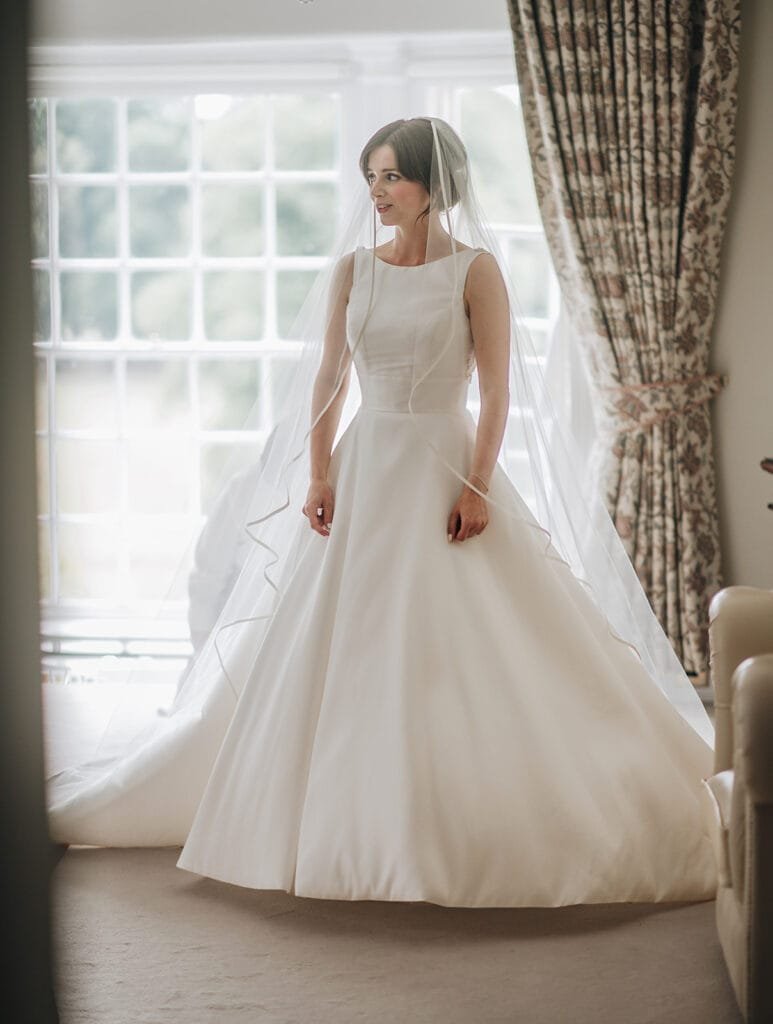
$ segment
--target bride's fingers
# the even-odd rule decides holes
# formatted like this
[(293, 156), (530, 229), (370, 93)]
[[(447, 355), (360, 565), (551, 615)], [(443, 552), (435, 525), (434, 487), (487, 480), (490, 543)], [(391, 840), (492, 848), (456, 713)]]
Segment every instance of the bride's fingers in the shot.
[(456, 507), (450, 513), (447, 524), (447, 537), (449, 542), (453, 541), (456, 537), (456, 534), (459, 527), (459, 513)]

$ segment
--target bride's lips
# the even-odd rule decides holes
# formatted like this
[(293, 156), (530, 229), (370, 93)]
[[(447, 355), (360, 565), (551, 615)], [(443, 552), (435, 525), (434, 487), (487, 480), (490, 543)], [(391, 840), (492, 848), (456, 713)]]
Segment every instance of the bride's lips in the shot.
[(391, 207), (392, 204), (388, 204), (378, 205), (377, 203), (377, 207), (376, 207), (378, 212), (383, 212), (387, 209)]

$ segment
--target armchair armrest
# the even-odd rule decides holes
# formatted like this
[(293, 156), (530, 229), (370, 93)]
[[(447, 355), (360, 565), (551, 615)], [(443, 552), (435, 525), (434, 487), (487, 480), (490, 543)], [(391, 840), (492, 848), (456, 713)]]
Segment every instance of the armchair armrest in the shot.
[(755, 804), (773, 804), (773, 653), (745, 659), (736, 669), (733, 680), (735, 692), (734, 701), (735, 712), (736, 756), (744, 777), (748, 798)]
[(732, 768), (734, 744), (732, 710), (732, 680), (734, 671), (743, 660), (755, 655), (773, 653), (773, 591), (743, 586), (733, 586), (719, 591), (711, 601), (709, 613), (710, 659), (710, 674), (714, 692), (715, 710), (715, 756), (714, 769), (716, 773)]

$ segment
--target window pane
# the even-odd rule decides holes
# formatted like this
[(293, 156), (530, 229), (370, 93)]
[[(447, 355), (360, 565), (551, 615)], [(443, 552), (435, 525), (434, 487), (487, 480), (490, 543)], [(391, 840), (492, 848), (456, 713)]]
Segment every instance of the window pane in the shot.
[(50, 578), (51, 574), (50, 568), (51, 564), (50, 551), (50, 523), (45, 521), (38, 524), (38, 554), (39, 574), (40, 596), (42, 600), (50, 600), (51, 596)]
[(49, 442), (47, 438), (36, 438), (37, 498), (37, 509), (39, 514), (50, 514), (50, 507), (49, 468), (48, 464), (49, 448)]
[(36, 431), (48, 431), (48, 394), (47, 383), (48, 377), (47, 358), (35, 358), (35, 383)]
[(128, 151), (129, 166), (132, 171), (167, 171), (186, 170), (190, 165), (190, 107), (188, 99), (171, 97), (167, 98), (130, 100), (128, 104)]
[[(187, 590), (187, 580), (193, 553), (192, 546), (187, 552), (192, 528), (191, 521), (183, 518), (170, 522), (166, 517), (145, 517), (130, 520), (128, 534), (130, 568), (129, 585), (129, 598), (142, 600), (185, 599)], [(169, 591), (170, 580), (174, 575), (174, 587)]]
[(189, 441), (185, 439), (167, 439), (160, 437), (156, 439), (130, 441), (128, 445), (128, 482), (130, 511), (137, 513), (185, 513), (189, 510), (190, 480)]
[(207, 430), (241, 429), (244, 425), (247, 415), (259, 396), (259, 365), (257, 361), (238, 360), (222, 361), (202, 360), (198, 367), (201, 428)]
[(479, 200), (488, 219), (497, 222), (535, 225), (540, 223), (528, 151), (516, 86), (499, 90), (484, 88), (463, 90), (461, 97), (461, 133), (465, 141), (477, 187)]
[(187, 340), (191, 335), (191, 275), (186, 271), (133, 272), (131, 279), (132, 329), (134, 337), (144, 339)]
[(57, 477), (57, 505), (60, 513), (82, 514), (115, 512), (119, 509), (120, 489), (120, 450), (117, 443), (108, 441), (73, 440), (59, 438), (56, 443)]
[(215, 96), (202, 95), (195, 98), (196, 113), (199, 118), (203, 169), (214, 171), (249, 171), (262, 169), (265, 161), (264, 145), (266, 110), (266, 100), (264, 96), (247, 97)]
[(260, 457), (260, 449), (257, 441), (237, 444), (202, 444), (200, 454), (201, 492), (202, 511), (205, 515), (209, 514), (216, 499), (222, 491), (225, 480), (241, 469), (255, 465)]
[(187, 186), (142, 186), (130, 187), (129, 194), (130, 216), (130, 242), (132, 255), (139, 257), (166, 257), (188, 255), (190, 248), (190, 210), (189, 191)]
[(523, 416), (515, 412), (510, 412), (507, 417), (505, 442), (507, 446), (526, 452), (526, 435), (524, 429), (524, 421)]
[(547, 318), (549, 311), (549, 288), (551, 263), (546, 243), (543, 237), (532, 239), (511, 239), (509, 245), (509, 257), (510, 271), (521, 314), (528, 317)]
[(30, 162), (30, 171), (34, 174), (46, 174), (48, 166), (48, 156), (47, 133), (48, 105), (45, 98), (36, 98), (29, 101)]
[(290, 183), (277, 185), (276, 191), (277, 225), (277, 251), (282, 255), (324, 255), (329, 251), (337, 217), (337, 186), (331, 183)]
[(61, 359), (56, 361), (56, 425), (58, 430), (95, 430), (101, 433), (115, 433), (117, 429), (117, 399), (114, 364), (109, 360), (69, 360)]
[(30, 221), (32, 258), (46, 258), (49, 254), (49, 220), (48, 185), (44, 183), (32, 182), (30, 186)]
[(204, 254), (214, 256), (254, 256), (262, 254), (264, 247), (263, 218), (263, 187), (258, 185), (209, 184), (202, 187), (202, 245)]
[(86, 340), (90, 341), (111, 340), (116, 338), (118, 321), (117, 300), (117, 275), (110, 272), (73, 272), (67, 271), (60, 273), (61, 312), (61, 338), (65, 341)]
[(289, 397), (290, 384), (296, 371), (298, 361), (297, 357), (291, 356), (287, 357), (272, 357), (270, 363), (265, 372), (267, 377), (266, 382), (271, 399), (271, 405), (272, 415), (275, 420), (280, 416)]
[(115, 170), (115, 102), (109, 99), (94, 98), (90, 99), (60, 100), (56, 102), (56, 152), (58, 169), (63, 172), (106, 172)]
[(205, 333), (208, 340), (258, 340), (264, 335), (263, 273), (254, 271), (205, 272), (203, 286)]
[(273, 97), (274, 121), (275, 163), (277, 168), (295, 170), (331, 169), (336, 166), (338, 159), (337, 143), (338, 139), (337, 123), (338, 115), (337, 97), (333, 95), (300, 94)]
[(115, 256), (117, 251), (116, 212), (116, 194), (113, 187), (89, 186), (63, 186), (59, 188), (59, 247), (61, 255), (67, 257), (104, 257)]
[(546, 355), (547, 351), (549, 333), (547, 329), (532, 326), (528, 328), (528, 332), (534, 347), (536, 355)]
[(190, 406), (187, 367), (181, 360), (130, 360), (126, 368), (126, 403), (127, 431), (187, 431), (190, 427)]
[(48, 270), (32, 269), (33, 308), (33, 335), (35, 341), (46, 341), (51, 339), (50, 294), (50, 279)]
[(117, 531), (111, 525), (60, 523), (58, 529), (59, 555), (59, 582), (61, 596), (66, 599), (108, 599), (117, 597), (118, 573), (117, 557), (119, 549)]
[(280, 338), (292, 339), (291, 329), (317, 275), (317, 271), (279, 271), (277, 275), (277, 324)]

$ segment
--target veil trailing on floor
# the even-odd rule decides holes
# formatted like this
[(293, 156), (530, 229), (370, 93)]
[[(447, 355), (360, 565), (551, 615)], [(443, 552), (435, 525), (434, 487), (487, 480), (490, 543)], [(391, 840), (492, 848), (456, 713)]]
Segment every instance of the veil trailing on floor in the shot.
[[(190, 623), (195, 649), (168, 712), (108, 758), (60, 773), (54, 782), (53, 803), (59, 807), (91, 790), (96, 800), (106, 773), (119, 772), (124, 782), (133, 772), (152, 773), (154, 762), (168, 762), (179, 743), (193, 742), (202, 721), (214, 716), (224, 729), (255, 664), (264, 638), (312, 527), (302, 511), (309, 487), (311, 431), (323, 432), (334, 446), (357, 412), (359, 386), (351, 365), (367, 341), (368, 319), (379, 297), (379, 260), (390, 263), (392, 230), (381, 224), (366, 177), (369, 157), (381, 144), (393, 147), (401, 179), (420, 183), (429, 195), (426, 248), (416, 265), (437, 261), (427, 293), (428, 309), (445, 311), (449, 325), (446, 344), (437, 351), (424, 351), (417, 341), (410, 393), (406, 396), (417, 445), (428, 445), (448, 471), (486, 500), (489, 516), (509, 516), (528, 523), (542, 544), (545, 559), (564, 561), (594, 597), (616, 642), (625, 645), (692, 728), (712, 747), (713, 731), (704, 707), (658, 622), (601, 499), (573, 464), (565, 433), (549, 397), (541, 361), (524, 325), (516, 297), (518, 282), (511, 280), (494, 231), (486, 222), (476, 198), (464, 145), (454, 130), (440, 118), (415, 118), (386, 125), (365, 145), (360, 162), (363, 182), (353, 196), (326, 266), (318, 275), (290, 331), (295, 349), (292, 373), (273, 389), (281, 395), (280, 416), (259, 455), (248, 469), (226, 466), (211, 516), (197, 539), (193, 573), (185, 580), (191, 600)], [(422, 427), (422, 408), (430, 408), (439, 365), (452, 344), (457, 302), (463, 302), (464, 275), (457, 254), (468, 247), (492, 254), (500, 269), (495, 288), (506, 290), (510, 322), (500, 328), (501, 364), (509, 373), (509, 410), (496, 472), (506, 472), (531, 511), (493, 486), (489, 494), (438, 449)], [(405, 513), (397, 523), (391, 509), (373, 530), (410, 531), (411, 494), (396, 495), (395, 506)], [(359, 250), (357, 301), (347, 306), (355, 268), (355, 250)], [(261, 409), (256, 404), (243, 428), (258, 429)], [(168, 590), (177, 593), (190, 564), (188, 558)], [(478, 392), (474, 359), (468, 367), (471, 399)], [(217, 752), (214, 738), (205, 762)], [(561, 622), (556, 622), (556, 643), (560, 643)]]

